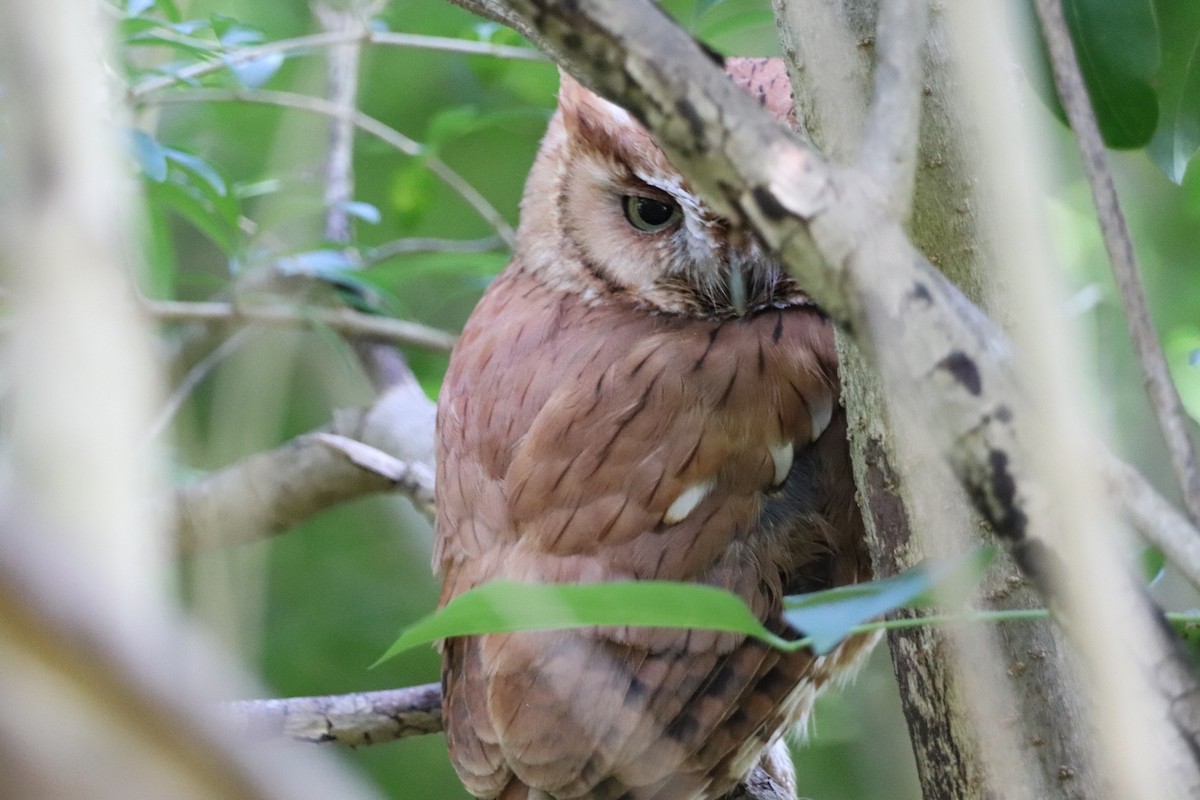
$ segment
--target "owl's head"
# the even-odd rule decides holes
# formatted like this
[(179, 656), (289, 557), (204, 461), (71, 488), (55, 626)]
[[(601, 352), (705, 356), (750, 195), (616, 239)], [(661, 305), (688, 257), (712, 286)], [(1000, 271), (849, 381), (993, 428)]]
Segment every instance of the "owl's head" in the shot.
[[(575, 292), (593, 302), (624, 302), (660, 312), (708, 317), (738, 316), (761, 309), (809, 302), (779, 265), (754, 239), (732, 235), (728, 222), (715, 214), (672, 166), (646, 130), (626, 111), (599, 97), (563, 73), (558, 106), (529, 177), (522, 203), (517, 259), (524, 269), (535, 270), (541, 280)], [(790, 86), (783, 63), (776, 59), (729, 59), (725, 68), (730, 77), (782, 120), (794, 123)]]

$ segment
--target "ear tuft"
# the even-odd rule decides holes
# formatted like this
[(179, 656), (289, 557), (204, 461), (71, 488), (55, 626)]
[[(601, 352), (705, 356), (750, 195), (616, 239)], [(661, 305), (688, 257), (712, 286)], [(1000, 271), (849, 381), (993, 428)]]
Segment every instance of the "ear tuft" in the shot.
[(571, 76), (560, 69), (560, 86), (558, 102), (563, 124), (569, 139), (574, 142), (585, 142), (595, 147), (605, 147), (616, 150), (622, 138), (628, 136), (631, 130), (641, 128), (625, 110), (597, 95)]

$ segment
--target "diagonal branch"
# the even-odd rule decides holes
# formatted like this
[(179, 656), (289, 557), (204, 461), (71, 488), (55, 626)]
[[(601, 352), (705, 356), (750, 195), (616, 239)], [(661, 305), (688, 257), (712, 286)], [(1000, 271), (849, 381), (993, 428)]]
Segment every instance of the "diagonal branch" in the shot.
[(1200, 470), (1195, 449), (1188, 432), (1182, 403), (1170, 375), (1162, 348), (1150, 315), (1134, 246), (1116, 193), (1103, 142), (1082, 77), (1060, 0), (1037, 0), (1037, 12), (1048, 48), (1056, 86), (1071, 125), (1097, 210), (1102, 234), (1122, 303), (1127, 324), (1145, 379), (1147, 393), (1169, 451), (1172, 465), (1185, 505), (1193, 524), (1200, 525)]
[(270, 105), (319, 114), (335, 119), (348, 118), (355, 127), (409, 156), (421, 157), (425, 166), (470, 205), (511, 247), (515, 241), (515, 233), (511, 226), (487, 199), (470, 183), (422, 144), (353, 107), (344, 107), (323, 98), (283, 91), (255, 89), (186, 89), (155, 96), (150, 101), (160, 104), (170, 104), (204, 102), (240, 102)]
[(194, 322), (212, 324), (271, 324), (295, 327), (326, 327), (346, 336), (387, 341), (397, 344), (421, 347), (433, 350), (448, 351), (453, 348), (456, 337), (451, 334), (413, 322), (366, 314), (347, 308), (332, 309), (318, 308), (295, 308), (283, 305), (237, 305), (220, 301), (197, 302), (162, 300), (144, 300), (143, 305), (149, 314), (164, 322)]
[(241, 48), (224, 54), (219, 58), (186, 66), (167, 74), (145, 79), (128, 89), (129, 98), (136, 102), (155, 92), (214, 73), (276, 54), (286, 54), (332, 46), (359, 43), (433, 50), (520, 60), (546, 61), (545, 55), (529, 48), (445, 37), (366, 29), (359, 30), (328, 31)]

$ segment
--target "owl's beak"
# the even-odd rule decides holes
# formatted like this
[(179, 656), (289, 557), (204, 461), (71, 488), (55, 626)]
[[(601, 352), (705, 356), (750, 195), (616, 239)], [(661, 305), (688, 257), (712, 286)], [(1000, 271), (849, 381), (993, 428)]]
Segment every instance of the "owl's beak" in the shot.
[(727, 284), (728, 296), (735, 313), (740, 317), (745, 315), (747, 311), (747, 295), (746, 278), (744, 270), (735, 264), (730, 264), (727, 276)]

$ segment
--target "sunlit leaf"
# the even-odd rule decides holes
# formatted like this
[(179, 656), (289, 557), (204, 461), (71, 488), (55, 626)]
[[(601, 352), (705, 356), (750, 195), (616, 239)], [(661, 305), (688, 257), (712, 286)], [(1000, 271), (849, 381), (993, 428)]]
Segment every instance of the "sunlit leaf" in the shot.
[(129, 138), (132, 155), (146, 177), (155, 182), (161, 182), (166, 179), (168, 170), (167, 157), (165, 148), (146, 132), (138, 129), (130, 130)]
[(240, 85), (247, 88), (258, 88), (267, 83), (278, 71), (285, 61), (284, 53), (265, 53), (255, 58), (230, 63), (230, 70)]
[(299, 253), (280, 258), (277, 263), (277, 268), (280, 273), (290, 275), (301, 275), (315, 277), (320, 277), (344, 270), (351, 269), (355, 266), (355, 262), (345, 251), (336, 249), (318, 249)]
[(378, 208), (372, 204), (359, 201), (342, 201), (335, 204), (335, 207), (343, 211), (350, 216), (354, 217), (369, 224), (379, 224), (381, 221), (381, 214)]
[(126, 7), (127, 14), (130, 16), (139, 16), (149, 9), (153, 8), (155, 4), (154, 0), (128, 0)]
[(784, 597), (784, 618), (808, 638), (817, 653), (828, 652), (857, 626), (896, 609), (910, 605), (929, 605), (937, 599), (932, 595), (938, 587), (954, 580), (968, 579), (975, 583), (994, 556), (994, 550), (986, 548), (962, 560), (933, 566), (921, 565), (890, 578), (809, 594)]

